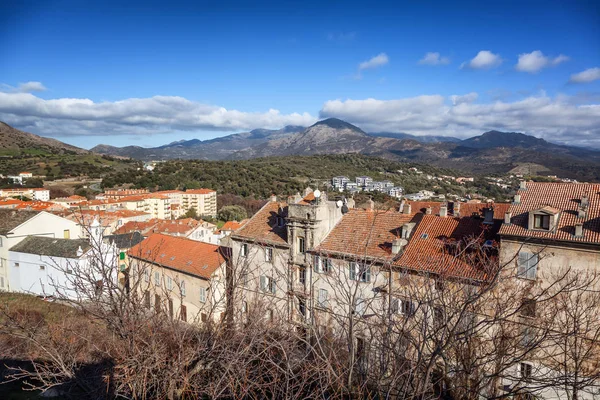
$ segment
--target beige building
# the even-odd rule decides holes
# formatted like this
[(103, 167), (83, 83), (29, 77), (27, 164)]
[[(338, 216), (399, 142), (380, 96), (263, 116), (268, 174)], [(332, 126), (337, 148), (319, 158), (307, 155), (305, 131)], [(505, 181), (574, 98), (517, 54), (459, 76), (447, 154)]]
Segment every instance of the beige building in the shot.
[(209, 189), (191, 189), (181, 193), (181, 203), (183, 213), (187, 212), (190, 208), (194, 207), (199, 216), (216, 218), (217, 214), (217, 196), (216, 191)]
[(154, 234), (132, 248), (127, 253), (129, 260), (128, 273), (139, 279), (145, 306), (157, 312), (164, 312), (170, 317), (193, 323), (201, 323), (211, 321), (218, 322), (224, 315), (226, 307), (225, 277), (228, 257), (228, 250), (222, 247), (188, 239), (160, 234)]
[(150, 214), (151, 218), (168, 219), (172, 219), (171, 210), (171, 201), (168, 196), (159, 194), (146, 194), (148, 195), (133, 196), (121, 198), (119, 201), (123, 207), (129, 210), (144, 212)]

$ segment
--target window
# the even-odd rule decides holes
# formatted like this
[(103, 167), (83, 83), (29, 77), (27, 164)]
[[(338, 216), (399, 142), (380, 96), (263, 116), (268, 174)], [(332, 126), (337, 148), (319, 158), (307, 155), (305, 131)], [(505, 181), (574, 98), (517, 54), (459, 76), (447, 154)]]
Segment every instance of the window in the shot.
[(243, 301), (242, 304), (241, 311), (244, 315), (245, 314), (248, 312), (248, 305), (246, 301)]
[(433, 308), (433, 318), (434, 326), (438, 327), (442, 327), (445, 323), (445, 315), (444, 311), (441, 307), (437, 306)]
[(200, 292), (199, 299), (201, 303), (205, 303), (206, 301), (206, 288), (200, 288)]
[(173, 305), (173, 301), (174, 300), (170, 299), (168, 301), (168, 309), (169, 317), (172, 319), (174, 315)]
[(150, 309), (151, 303), (150, 296), (150, 292), (148, 291), (147, 290), (144, 294), (144, 304), (146, 308)]
[(147, 269), (145, 269), (144, 272), (144, 280), (145, 282), (149, 282), (150, 280), (150, 271)]
[(156, 294), (155, 295), (155, 303), (154, 307), (156, 312), (158, 313), (161, 309), (161, 299), (160, 295)]
[(305, 240), (303, 237), (299, 237), (298, 240), (298, 252), (300, 253), (304, 253), (305, 251)]
[(15, 267), (19, 267), (21, 265), (19, 263), (15, 262), (14, 265)]
[(415, 310), (414, 303), (410, 300), (404, 299), (393, 298), (391, 307), (392, 313), (408, 316), (414, 315)]
[(120, 266), (120, 270), (121, 272), (125, 272), (127, 268), (126, 269), (126, 264), (121, 264)]
[(168, 290), (172, 290), (173, 284), (172, 278), (169, 275), (166, 279), (166, 286)]
[(160, 286), (161, 282), (160, 274), (157, 270), (154, 274), (154, 280), (155, 286)]
[(268, 247), (268, 248), (265, 249), (265, 261), (268, 262), (272, 262), (273, 256), (273, 249)]
[(283, 227), (285, 224), (285, 219), (283, 217), (279, 216), (277, 216), (277, 226), (279, 227)]
[(208, 318), (207, 319), (207, 314), (205, 313), (201, 313), (201, 322), (206, 323)]
[(355, 299), (354, 304), (354, 314), (358, 316), (362, 316), (364, 313), (366, 309), (366, 303), (364, 299), (359, 296), (358, 295)]
[(302, 316), (306, 316), (306, 303), (304, 299), (300, 298), (298, 298), (298, 307), (299, 311)]
[(249, 280), (248, 277), (248, 273), (247, 271), (243, 271), (240, 276), (241, 283), (243, 287), (248, 287)]
[(536, 315), (536, 301), (533, 299), (523, 299), (520, 309), (520, 315), (526, 317), (535, 317)]
[(528, 252), (523, 251), (519, 252), (518, 259), (518, 267), (517, 276), (521, 278), (530, 279), (536, 279), (537, 275), (537, 267), (539, 260), (537, 254), (533, 254)]
[(306, 282), (306, 269), (301, 267), (301, 268), (298, 269), (298, 277), (299, 283), (304, 285)]
[(39, 268), (41, 271), (45, 270), (45, 266), (44, 265), (40, 265)]
[(244, 243), (244, 244), (241, 245), (240, 254), (241, 257), (247, 257), (248, 251), (248, 245)]
[(274, 313), (272, 309), (268, 309), (266, 312), (266, 317), (268, 322), (272, 322), (274, 319)]
[(180, 319), (185, 322), (187, 321), (187, 309), (185, 305), (181, 305), (180, 312)]
[(265, 276), (261, 276), (260, 279), (260, 287), (262, 291), (267, 292), (274, 294), (276, 293), (276, 285), (275, 280), (271, 277)]
[(535, 338), (534, 333), (532, 327), (528, 326), (524, 326), (522, 327), (521, 336), (521, 345), (526, 348), (530, 347), (534, 344)]
[(186, 293), (185, 282), (186, 281), (182, 280), (180, 286), (181, 296), (184, 297), (186, 296)]
[(331, 259), (327, 258), (323, 258), (319, 255), (315, 255), (314, 262), (314, 268), (315, 272), (320, 273), (326, 273), (331, 271), (332, 265)]
[(318, 293), (317, 304), (319, 307), (326, 308), (328, 305), (328, 291), (325, 289), (319, 289)]
[(349, 275), (350, 279), (362, 282), (370, 282), (371, 275), (370, 266), (368, 266), (354, 262), (349, 262)]
[(534, 214), (534, 229), (540, 229), (549, 230), (550, 228), (550, 215), (536, 214)]
[(521, 363), (520, 366), (520, 374), (524, 381), (529, 381), (532, 375), (532, 365), (528, 363)]
[(68, 230), (64, 230), (63, 235), (64, 238), (66, 239), (70, 239), (70, 230), (66, 229)]

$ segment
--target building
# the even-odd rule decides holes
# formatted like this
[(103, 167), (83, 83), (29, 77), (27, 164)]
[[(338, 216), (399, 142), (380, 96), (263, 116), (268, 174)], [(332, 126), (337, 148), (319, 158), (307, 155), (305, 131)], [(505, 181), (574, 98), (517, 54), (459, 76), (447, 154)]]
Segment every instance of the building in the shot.
[(394, 187), (387, 188), (387, 194), (392, 197), (399, 198), (401, 198), (403, 194), (404, 189), (402, 187), (398, 186), (394, 186)]
[(192, 208), (195, 208), (197, 214), (202, 217), (207, 217), (216, 218), (217, 214), (217, 196), (216, 191), (209, 189), (191, 189), (181, 193), (181, 203), (183, 214)]
[(360, 177), (356, 177), (355, 180), (356, 183), (359, 188), (364, 188), (370, 185), (373, 181), (374, 180), (370, 177), (366, 176), (358, 176)]
[(8, 209), (0, 209), (0, 290), (11, 290), (8, 261), (9, 259), (9, 249), (16, 245), (29, 236), (40, 236), (52, 238), (80, 238), (81, 227), (75, 222), (44, 211), (31, 211), (23, 210), (19, 211)]
[[(151, 219), (146, 221), (133, 221), (126, 223), (116, 230), (114, 234), (122, 234), (134, 232), (138, 232), (145, 236), (149, 236), (155, 233), (160, 233), (166, 235), (189, 238), (189, 239), (211, 243), (210, 239), (216, 229), (216, 225), (200, 220), (200, 221), (190, 218), (175, 220)], [(218, 244), (218, 240), (214, 240), (214, 244)]]
[(333, 188), (341, 191), (345, 188), (346, 184), (350, 182), (350, 179), (346, 176), (337, 176), (332, 178), (332, 184)]
[(72, 291), (76, 284), (69, 275), (75, 269), (86, 269), (89, 261), (87, 254), (91, 247), (87, 239), (68, 239), (37, 236), (28, 236), (23, 240), (10, 248), (8, 257), (10, 283), (10, 290), (32, 294), (45, 297), (54, 296), (64, 296), (75, 297)]
[(67, 208), (79, 207), (79, 205), (85, 202), (87, 202), (87, 198), (82, 196), (74, 195), (66, 197), (53, 199), (50, 201), (63, 207), (69, 209)]
[(163, 312), (167, 315), (187, 322), (202, 323), (211, 320), (217, 322), (221, 319), (226, 307), (225, 279), (228, 255), (227, 248), (183, 238), (159, 234), (154, 234), (127, 252), (129, 258), (128, 273), (139, 281), (139, 286), (143, 293), (145, 306), (157, 312)]
[(25, 202), (24, 201), (16, 199), (7, 198), (3, 198), (1, 199), (0, 200), (0, 209), (14, 209), (21, 204)]
[(148, 189), (107, 189), (102, 195), (96, 196), (96, 198), (103, 199), (115, 199), (117, 200), (124, 197), (134, 196), (147, 194), (149, 193)]
[(151, 218), (167, 219), (171, 219), (171, 201), (168, 196), (159, 194), (148, 194), (146, 195), (139, 195), (120, 198), (119, 201), (125, 209), (151, 214)]
[(50, 193), (48, 189), (40, 188), (12, 188), (10, 189), (0, 189), (0, 197), (26, 197), (33, 200), (44, 201), (50, 201)]

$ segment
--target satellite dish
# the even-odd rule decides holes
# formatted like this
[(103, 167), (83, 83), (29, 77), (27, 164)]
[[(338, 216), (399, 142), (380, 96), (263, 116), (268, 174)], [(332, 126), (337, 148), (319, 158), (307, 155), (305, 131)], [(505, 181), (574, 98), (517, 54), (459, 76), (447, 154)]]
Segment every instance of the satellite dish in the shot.
[(343, 203), (341, 200), (337, 200), (336, 205), (338, 208), (342, 207)]
[(321, 195), (321, 193), (318, 189), (314, 191), (314, 194), (315, 198), (319, 198)]

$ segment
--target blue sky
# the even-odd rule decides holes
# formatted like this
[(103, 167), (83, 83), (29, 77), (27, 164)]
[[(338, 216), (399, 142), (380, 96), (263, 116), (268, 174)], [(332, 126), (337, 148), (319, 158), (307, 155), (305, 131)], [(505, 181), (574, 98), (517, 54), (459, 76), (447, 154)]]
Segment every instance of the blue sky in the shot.
[(179, 139), (208, 138), (260, 127), (277, 128), (287, 124), (309, 124), (323, 117), (338, 116), (368, 131), (388, 131), (468, 137), (492, 129), (523, 131), (552, 141), (600, 147), (600, 3), (591, 1), (419, 2), (224, 2), (153, 2), (92, 2), (48, 0), (5, 2), (0, 6), (0, 120), (34, 133), (53, 137), (86, 148), (99, 144), (155, 146)]

